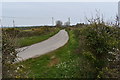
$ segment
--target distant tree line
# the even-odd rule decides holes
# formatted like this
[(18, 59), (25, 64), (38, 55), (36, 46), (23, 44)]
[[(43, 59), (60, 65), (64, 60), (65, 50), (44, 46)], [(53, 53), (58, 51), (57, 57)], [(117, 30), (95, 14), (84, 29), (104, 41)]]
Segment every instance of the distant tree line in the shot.
[(57, 21), (56, 22), (56, 27), (69, 27), (70, 26), (70, 22), (68, 21), (63, 24), (63, 22), (59, 20)]

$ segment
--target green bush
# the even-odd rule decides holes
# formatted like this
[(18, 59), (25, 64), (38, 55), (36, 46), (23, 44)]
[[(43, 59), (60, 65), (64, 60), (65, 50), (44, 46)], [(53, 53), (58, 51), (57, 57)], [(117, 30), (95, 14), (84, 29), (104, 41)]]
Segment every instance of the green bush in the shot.
[[(96, 75), (97, 73), (96, 78), (98, 75), (98, 77), (102, 77), (103, 76), (99, 76), (100, 72), (101, 70), (102, 72), (103, 68), (107, 66), (107, 68), (109, 64), (110, 65), (112, 64), (108, 61), (110, 60), (114, 60), (112, 62), (113, 65), (115, 58), (115, 55), (117, 55), (116, 50), (120, 50), (120, 28), (115, 27), (107, 26), (103, 24), (98, 24), (94, 23), (96, 24), (92, 24), (86, 27), (81, 28), (80, 30), (76, 30), (75, 34), (77, 35), (75, 36), (78, 36), (80, 40), (79, 41), (79, 52), (83, 54), (84, 54), (89, 61), (91, 61), (96, 69)], [(116, 65), (118, 64), (114, 65), (114, 66), (118, 66)], [(116, 74), (118, 74), (117, 72)]]

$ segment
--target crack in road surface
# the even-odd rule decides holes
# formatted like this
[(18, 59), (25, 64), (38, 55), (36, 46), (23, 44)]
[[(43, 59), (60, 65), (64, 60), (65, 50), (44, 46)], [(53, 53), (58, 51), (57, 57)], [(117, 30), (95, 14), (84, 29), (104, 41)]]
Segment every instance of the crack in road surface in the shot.
[(27, 59), (36, 57), (47, 53), (57, 49), (61, 47), (67, 43), (69, 39), (69, 37), (67, 31), (63, 30), (60, 30), (58, 33), (46, 40), (32, 45), (30, 46), (25, 47), (17, 49), (17, 51), (19, 51), (17, 55), (18, 56), (17, 60), (20, 61), (26, 60)]

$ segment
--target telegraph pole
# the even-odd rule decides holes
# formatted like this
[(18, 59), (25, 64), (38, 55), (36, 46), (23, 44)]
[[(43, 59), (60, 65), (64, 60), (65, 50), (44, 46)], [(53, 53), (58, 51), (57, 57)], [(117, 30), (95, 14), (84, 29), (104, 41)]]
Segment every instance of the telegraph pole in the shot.
[(2, 19), (0, 19), (1, 28), (2, 27), (3, 27), (2, 23)]
[(68, 19), (69, 24), (70, 26), (70, 16)]
[(118, 25), (120, 28), (120, 0), (118, 3)]
[(54, 17), (52, 17), (52, 24), (54, 27)]
[(13, 27), (15, 27), (15, 21), (13, 19)]

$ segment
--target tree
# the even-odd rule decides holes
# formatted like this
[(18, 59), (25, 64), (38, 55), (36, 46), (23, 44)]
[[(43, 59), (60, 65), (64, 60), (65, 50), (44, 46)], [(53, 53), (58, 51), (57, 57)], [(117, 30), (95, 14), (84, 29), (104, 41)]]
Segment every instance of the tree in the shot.
[(61, 27), (63, 23), (61, 23), (63, 22), (59, 20), (57, 21), (56, 22), (56, 27)]

